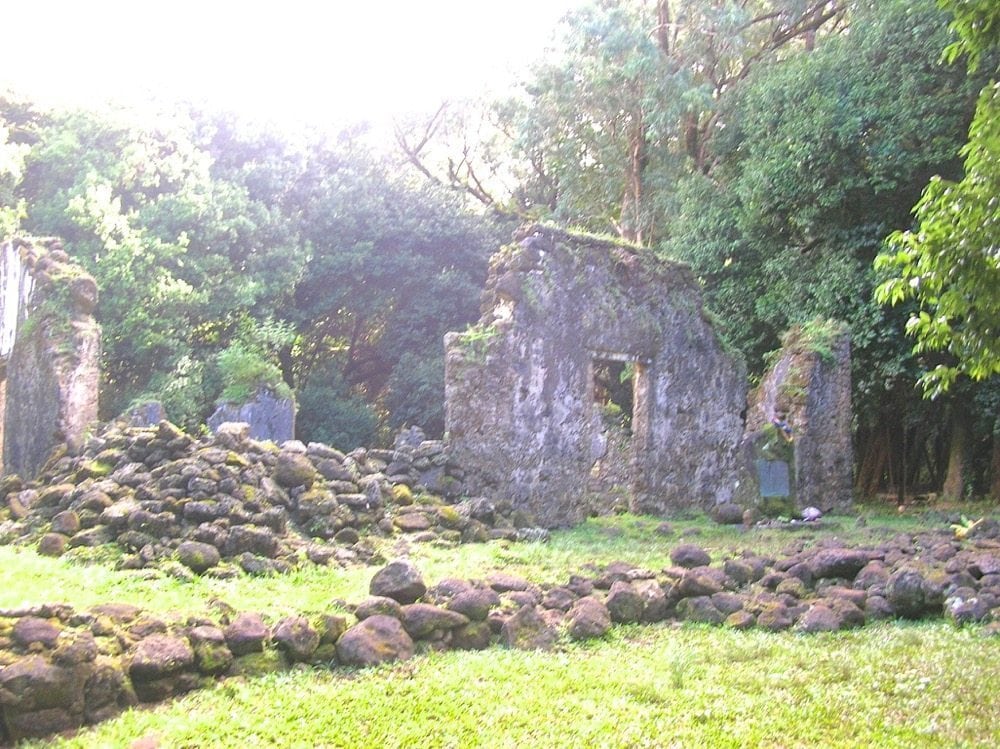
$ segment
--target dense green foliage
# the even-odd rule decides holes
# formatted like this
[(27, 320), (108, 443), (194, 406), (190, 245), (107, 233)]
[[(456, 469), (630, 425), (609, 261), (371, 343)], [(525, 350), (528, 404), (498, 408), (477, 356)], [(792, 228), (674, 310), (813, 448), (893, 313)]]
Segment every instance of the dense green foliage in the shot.
[(378, 440), (391, 427), (413, 422), (436, 434), (443, 430), (443, 332), (464, 327), (476, 314), (486, 258), (499, 241), (491, 221), (470, 213), (455, 194), (406, 180), (391, 161), (363, 146), (363, 132), (344, 132), (333, 138), (277, 136), (225, 115), (200, 112), (140, 119), (123, 112), (38, 112), (7, 99), (0, 112), (10, 124), (11, 135), (0, 153), (0, 189), (7, 231), (24, 205), (23, 232), (61, 236), (69, 253), (95, 275), (102, 293), (97, 314), (104, 331), (102, 414), (111, 418), (137, 399), (163, 400), (171, 419), (194, 427), (210, 413), (218, 399), (242, 401), (262, 387), (285, 395), (295, 389), (306, 406), (299, 429), (304, 439), (325, 439), (345, 448)]
[(688, 260), (709, 279), (706, 298), (725, 322), (726, 331), (755, 369), (783, 329), (816, 316), (841, 317), (852, 326), (858, 395), (878, 390), (905, 365), (900, 350), (887, 350), (893, 325), (872, 300), (873, 277), (869, 266), (886, 232), (906, 224), (914, 196), (933, 169), (948, 165), (961, 134), (971, 94), (961, 78), (934, 64), (945, 36), (939, 14), (927, 5), (880, 4), (877, 15), (859, 8), (852, 34), (830, 37), (814, 51), (758, 73), (728, 99), (724, 108), (730, 125), (715, 141), (719, 166), (684, 195), (678, 227), (663, 245), (665, 250)]
[(705, 281), (707, 300), (729, 338), (746, 356), (754, 373), (785, 328), (817, 316), (847, 318), (861, 356), (859, 394), (876, 390), (911, 366), (894, 324), (873, 299), (871, 262), (888, 232), (908, 225), (910, 208), (931, 173), (958, 174), (956, 150), (963, 137), (978, 86), (938, 61), (948, 39), (945, 16), (930, 1), (835, 4), (778, 0), (754, 2), (645, 2), (623, 0), (593, 4), (566, 18), (559, 49), (536, 66), (522, 98), (492, 104), (490, 117), (503, 126), (478, 152), (479, 172), (464, 158), (465, 170), (446, 170), (452, 184), (463, 185), (485, 172), (519, 179), (487, 196), (507, 210), (546, 216), (599, 231), (613, 230), (691, 263)]
[[(477, 106), (445, 105), (427, 122), (397, 128), (401, 156), (417, 170), (366, 147), (362, 128), (329, 136), (276, 134), (219, 113), (190, 109), (158, 118), (87, 112), (40, 113), (10, 98), (0, 102), (0, 227), (61, 236), (103, 289), (99, 312), (105, 335), (103, 413), (111, 417), (139, 398), (159, 397), (175, 420), (197, 425), (220, 398), (243, 398), (259, 387), (294, 390), (301, 404), (300, 436), (348, 446), (385, 440), (393, 428), (415, 422), (434, 435), (443, 431), (442, 334), (474, 321), (487, 256), (510, 229), (495, 217), (546, 218), (594, 232), (612, 232), (691, 265), (704, 284), (706, 306), (727, 342), (745, 357), (752, 377), (759, 377), (785, 330), (813, 319), (843, 319), (852, 329), (859, 491), (936, 489), (953, 466), (974, 465), (960, 491), (983, 491), (1000, 449), (994, 448), (991, 385), (953, 389), (948, 398), (924, 403), (912, 386), (925, 368), (943, 384), (960, 371), (986, 376), (997, 368), (996, 310), (988, 304), (995, 279), (996, 89), (986, 87), (998, 22), (992, 3), (951, 0), (851, 0), (599, 0), (567, 15), (553, 45), (532, 65), (517, 95)], [(886, 265), (898, 264), (885, 293), (903, 304), (888, 309), (873, 294), (880, 278), (872, 263), (888, 235), (911, 228), (913, 204), (935, 174), (919, 212), (920, 231), (901, 235)], [(956, 257), (955, 227), (944, 219), (959, 220), (967, 242), (988, 251)], [(943, 49), (981, 64), (974, 74), (942, 61)], [(949, 440), (956, 423), (973, 425), (968, 440)], [(949, 459), (948, 443), (967, 445), (970, 454)], [(982, 89), (970, 145), (960, 154)], [(490, 207), (488, 213), (469, 213), (466, 198)], [(916, 354), (906, 337), (907, 321), (920, 342)], [(963, 212), (946, 214), (960, 194)]]
[(0, 116), (0, 236), (7, 236), (16, 230), (23, 211), (23, 205), (15, 198), (15, 187), (22, 178), (24, 157), (28, 147), (21, 144), (13, 143), (9, 140), (9, 130), (4, 119)]
[(879, 267), (891, 268), (899, 275), (881, 285), (879, 299), (896, 304), (910, 298), (918, 300), (923, 307), (907, 321), (907, 332), (916, 337), (915, 353), (946, 351), (952, 358), (935, 366), (921, 378), (929, 394), (936, 395), (948, 390), (959, 373), (978, 381), (1000, 374), (1000, 212), (997, 197), (1000, 193), (1000, 84), (993, 84), (984, 89), (965, 150), (965, 177), (958, 183), (934, 177), (916, 207), (919, 230), (897, 233), (890, 239), (895, 253), (879, 257)]
[[(961, 173), (960, 151), (983, 79), (943, 63), (940, 53), (949, 43), (948, 17), (931, 0), (831, 3), (778, 0), (735, 2), (609, 0), (592, 4), (566, 18), (558, 47), (535, 67), (520, 98), (494, 103), (477, 118), (464, 114), (465, 126), (441, 112), (419, 135), (399, 135), (405, 153), (427, 175), (464, 189), (500, 210), (550, 218), (598, 231), (612, 231), (691, 264), (704, 283), (706, 303), (726, 339), (745, 356), (752, 376), (759, 376), (784, 330), (815, 318), (841, 318), (851, 327), (859, 459), (859, 490), (866, 495), (882, 486), (934, 488), (943, 481), (952, 416), (974, 409), (975, 391), (956, 392), (948, 403), (924, 404), (912, 387), (923, 365), (903, 332), (912, 308), (886, 309), (873, 293), (879, 279), (871, 265), (889, 233), (910, 227), (912, 206), (932, 174), (956, 179)], [(975, 446), (977, 466), (985, 466), (992, 426), (964, 443)], [(462, 155), (436, 166), (427, 137)], [(467, 125), (471, 121), (494, 124), (487, 137)], [(982, 490), (986, 473), (979, 471), (968, 487)]]
[[(915, 353), (947, 352), (947, 361), (935, 365), (921, 377), (927, 394), (936, 396), (948, 390), (961, 373), (979, 382), (1000, 373), (1000, 197), (1000, 84), (995, 80), (983, 88), (969, 132), (969, 141), (962, 150), (965, 170), (962, 180), (955, 182), (934, 176), (914, 210), (920, 227), (913, 231), (897, 232), (889, 239), (889, 251), (878, 258), (878, 266), (895, 274), (878, 289), (879, 299), (894, 305), (911, 298), (921, 307), (907, 322), (907, 332), (916, 338)], [(1000, 9), (994, 3), (940, 1), (954, 15), (952, 23), (960, 38), (945, 50), (950, 60), (967, 53), (971, 70), (977, 70), (984, 56), (1000, 50)]]

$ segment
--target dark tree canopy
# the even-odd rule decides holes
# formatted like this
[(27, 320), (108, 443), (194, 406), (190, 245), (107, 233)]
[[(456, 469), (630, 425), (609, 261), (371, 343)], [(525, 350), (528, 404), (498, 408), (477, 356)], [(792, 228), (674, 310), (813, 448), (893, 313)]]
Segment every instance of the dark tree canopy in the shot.
[(218, 398), (242, 398), (262, 386), (282, 391), (295, 388), (303, 401), (302, 436), (329, 439), (344, 447), (377, 440), (385, 429), (412, 422), (436, 434), (443, 428), (443, 334), (474, 319), (487, 256), (499, 240), (491, 220), (470, 212), (456, 194), (402, 177), (396, 165), (362, 145), (363, 131), (296, 141), (259, 129), (228, 114), (196, 111), (141, 121), (125, 112), (61, 112), (26, 117), (22, 109), (7, 101), (2, 115), (30, 145), (4, 140), (0, 148), (1, 219), (13, 229), (23, 209), (22, 231), (63, 237), (68, 251), (94, 274), (102, 290), (97, 313), (104, 330), (102, 409), (110, 418), (138, 399), (160, 398), (173, 419), (195, 426), (211, 412)]
[[(1000, 174), (1000, 83), (995, 80), (983, 87), (969, 132), (968, 142), (962, 149), (964, 176), (956, 181), (935, 174), (914, 209), (919, 227), (911, 231), (898, 231), (889, 238), (888, 251), (877, 259), (877, 266), (894, 274), (879, 287), (878, 299), (895, 305), (911, 299), (919, 305), (906, 322), (906, 331), (916, 339), (915, 354), (942, 352), (946, 358), (929, 367), (921, 379), (927, 395), (936, 396), (950, 389), (960, 374), (979, 382), (1000, 374)], [(977, 71), (984, 59), (1000, 51), (1000, 8), (996, 3), (943, 0), (939, 3), (953, 14), (952, 27), (960, 37), (945, 50), (951, 60), (967, 54), (971, 71)]]

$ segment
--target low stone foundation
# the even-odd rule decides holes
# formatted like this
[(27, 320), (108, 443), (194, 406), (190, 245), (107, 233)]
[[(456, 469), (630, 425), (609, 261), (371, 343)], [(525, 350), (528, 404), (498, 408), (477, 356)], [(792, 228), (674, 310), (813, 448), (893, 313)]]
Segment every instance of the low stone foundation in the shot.
[(229, 611), (202, 616), (157, 616), (125, 604), (106, 604), (81, 613), (66, 605), (41, 605), (0, 612), (0, 741), (39, 737), (101, 721), (136, 703), (162, 701), (229, 676), (255, 676), (299, 664), (363, 667), (410, 658), (422, 652), (456, 649), (479, 650), (499, 644), (510, 648), (547, 650), (564, 639), (579, 640), (602, 637), (615, 624), (685, 621), (776, 631), (794, 629), (804, 633), (834, 631), (892, 617), (915, 618), (946, 616), (958, 624), (988, 622), (983, 632), (1000, 635), (1000, 524), (989, 520), (976, 529), (979, 536), (959, 541), (945, 531), (898, 537), (877, 546), (857, 548), (833, 544), (769, 559), (749, 552), (713, 562), (708, 552), (692, 544), (677, 545), (670, 554), (673, 566), (656, 572), (617, 561), (587, 575), (573, 575), (565, 583), (544, 585), (499, 572), (480, 580), (445, 579), (430, 588), (408, 560), (396, 560), (378, 571), (371, 580), (369, 598), (343, 610), (286, 615), (272, 622), (258, 613)]

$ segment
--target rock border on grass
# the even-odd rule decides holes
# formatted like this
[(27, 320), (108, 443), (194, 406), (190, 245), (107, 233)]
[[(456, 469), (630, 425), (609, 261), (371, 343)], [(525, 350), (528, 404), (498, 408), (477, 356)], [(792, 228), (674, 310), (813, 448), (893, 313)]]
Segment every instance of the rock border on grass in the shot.
[(958, 540), (944, 531), (896, 536), (881, 544), (853, 548), (829, 539), (815, 547), (771, 558), (748, 552), (713, 562), (707, 550), (689, 545), (670, 559), (687, 564), (653, 571), (622, 562), (609, 563), (587, 575), (573, 575), (566, 583), (541, 585), (501, 571), (481, 580), (444, 579), (429, 587), (409, 560), (394, 560), (373, 575), (370, 598), (348, 607), (350, 615), (330, 611), (319, 615), (291, 614), (271, 623), (256, 612), (230, 612), (214, 619), (197, 616), (156, 616), (131, 605), (108, 603), (80, 613), (67, 605), (52, 604), (0, 611), (0, 742), (40, 737), (102, 721), (135, 703), (163, 701), (231, 675), (255, 675), (296, 665), (364, 667), (408, 659), (419, 653), (453, 649), (480, 650), (499, 643), (511, 648), (548, 650), (565, 641), (603, 637), (616, 623), (697, 622), (770, 631), (794, 630), (806, 634), (843, 630), (886, 618), (946, 617), (957, 625), (982, 623), (984, 634), (1000, 635), (1000, 528), (993, 522), (986, 537)]

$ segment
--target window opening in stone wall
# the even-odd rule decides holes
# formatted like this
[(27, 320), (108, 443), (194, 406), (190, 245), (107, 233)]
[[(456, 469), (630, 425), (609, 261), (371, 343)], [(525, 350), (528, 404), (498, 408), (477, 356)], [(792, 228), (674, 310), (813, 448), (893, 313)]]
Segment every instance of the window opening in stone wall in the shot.
[(626, 360), (603, 359), (595, 359), (593, 365), (593, 397), (606, 426), (619, 428), (630, 435), (632, 431), (635, 397), (636, 362)]

